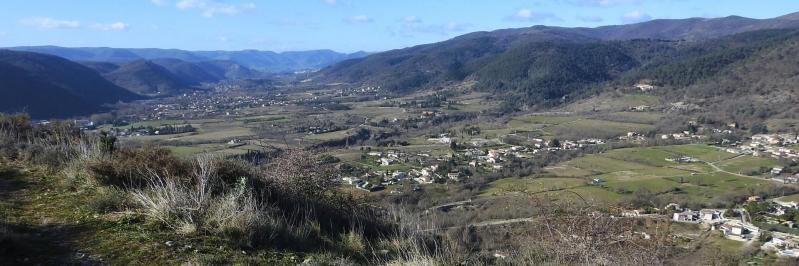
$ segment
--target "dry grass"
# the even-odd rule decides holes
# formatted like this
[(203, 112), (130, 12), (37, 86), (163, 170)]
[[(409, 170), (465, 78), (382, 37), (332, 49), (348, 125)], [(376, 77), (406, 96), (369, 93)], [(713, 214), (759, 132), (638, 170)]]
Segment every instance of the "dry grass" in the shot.
[(246, 177), (242, 177), (241, 181), (233, 187), (226, 187), (221, 181), (216, 173), (216, 159), (208, 156), (198, 156), (194, 164), (191, 182), (184, 182), (181, 178), (165, 175), (149, 168), (149, 184), (146, 189), (133, 190), (131, 193), (134, 199), (145, 212), (147, 216), (158, 221), (182, 234), (193, 234), (200, 230), (219, 233), (248, 234), (254, 234), (261, 225), (265, 214), (261, 209), (258, 202), (252, 192), (246, 185)]

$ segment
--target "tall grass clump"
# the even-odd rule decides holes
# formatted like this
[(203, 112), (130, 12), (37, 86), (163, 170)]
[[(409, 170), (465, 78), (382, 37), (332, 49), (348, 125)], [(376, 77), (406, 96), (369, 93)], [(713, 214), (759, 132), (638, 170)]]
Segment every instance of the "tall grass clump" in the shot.
[(147, 188), (136, 189), (131, 192), (133, 199), (143, 209), (146, 216), (172, 229), (181, 234), (194, 234), (200, 232), (211, 232), (246, 240), (247, 245), (254, 241), (256, 236), (268, 236), (272, 234), (263, 231), (268, 225), (270, 220), (252, 190), (247, 184), (248, 177), (242, 176), (233, 184), (223, 182), (217, 171), (218, 160), (208, 155), (198, 156), (191, 167), (189, 179), (178, 176), (169, 175), (167, 171), (160, 171), (153, 169), (147, 169)]

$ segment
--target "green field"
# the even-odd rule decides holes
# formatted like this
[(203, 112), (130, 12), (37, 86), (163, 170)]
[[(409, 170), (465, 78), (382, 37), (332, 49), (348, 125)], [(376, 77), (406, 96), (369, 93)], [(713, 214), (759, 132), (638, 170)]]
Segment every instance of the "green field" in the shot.
[(715, 147), (707, 145), (678, 145), (676, 146), (669, 146), (657, 147), (659, 149), (677, 154), (683, 154), (703, 161), (710, 162), (715, 162), (724, 160), (732, 158), (736, 156), (736, 154), (726, 152), (719, 149)]
[(643, 93), (631, 93), (629, 94), (617, 95), (605, 94), (595, 97), (577, 102), (569, 105), (566, 109), (572, 111), (578, 112), (595, 111), (619, 111), (626, 110), (630, 107), (643, 105), (656, 106), (660, 104), (660, 100), (657, 96)]
[(505, 178), (490, 183), (489, 188), (484, 191), (483, 194), (490, 195), (494, 194), (515, 193), (522, 193), (531, 194), (549, 191), (566, 189), (578, 187), (587, 185), (585, 179), (575, 178)]
[(155, 127), (167, 125), (183, 125), (190, 124), (190, 122), (185, 120), (151, 120), (147, 121), (144, 121), (136, 122), (126, 126), (119, 127), (119, 128), (124, 129), (136, 127)]
[[(483, 132), (495, 137), (500, 135), (518, 132), (538, 132), (539, 135), (560, 138), (584, 138), (588, 137), (611, 138), (621, 136), (631, 132), (643, 132), (651, 129), (653, 125), (635, 122), (623, 122), (589, 118), (577, 115), (523, 115), (514, 117), (504, 125), (498, 125)], [(641, 117), (636, 120), (646, 120)], [(656, 119), (651, 116), (650, 119)]]
[(632, 112), (626, 111), (624, 112), (617, 112), (609, 114), (605, 120), (608, 120), (622, 122), (640, 123), (643, 124), (654, 124), (661, 120), (665, 115), (661, 113), (649, 112)]
[(304, 139), (309, 140), (323, 141), (343, 139), (348, 136), (350, 130), (341, 130), (339, 131), (330, 132), (319, 134), (307, 135), (303, 137)]
[(719, 163), (718, 166), (724, 170), (729, 172), (742, 174), (746, 174), (752, 172), (757, 171), (761, 168), (772, 168), (776, 166), (780, 166), (780, 162), (775, 159), (768, 157), (760, 157), (744, 156)]
[(543, 130), (553, 136), (564, 138), (582, 138), (587, 137), (610, 138), (626, 135), (629, 132), (641, 132), (650, 130), (654, 126), (646, 124), (618, 122), (592, 119), (581, 119), (566, 123), (561, 124), (546, 128)]
[(799, 202), (799, 194), (793, 194), (795, 195), (791, 195), (778, 198), (778, 200), (785, 202)]
[[(619, 149), (601, 154), (584, 156), (547, 168), (547, 174), (556, 177), (543, 179), (505, 179), (494, 182), (485, 192), (493, 195), (511, 192), (545, 190), (549, 188), (562, 188), (566, 179), (576, 185), (579, 179), (584, 184), (595, 178), (602, 180), (602, 184), (575, 186), (567, 190), (576, 192), (585, 198), (593, 198), (600, 202), (606, 202), (621, 198), (642, 188), (655, 193), (673, 193), (675, 197), (704, 202), (710, 199), (718, 199), (729, 191), (747, 191), (751, 188), (768, 185), (770, 181), (756, 177), (744, 177), (717, 171), (706, 162), (688, 163), (678, 163), (666, 161), (666, 159), (676, 154), (684, 155), (712, 162), (718, 161), (719, 166), (726, 171), (751, 168), (774, 164), (772, 159), (747, 156), (732, 158), (737, 155), (724, 152), (714, 147), (705, 145), (679, 145), (655, 147)], [(554, 183), (550, 185), (541, 184), (545, 181)]]

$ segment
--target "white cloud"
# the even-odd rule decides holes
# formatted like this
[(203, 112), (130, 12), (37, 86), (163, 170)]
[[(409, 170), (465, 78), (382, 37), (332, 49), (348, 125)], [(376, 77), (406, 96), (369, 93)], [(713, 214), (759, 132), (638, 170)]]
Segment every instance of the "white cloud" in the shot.
[(114, 22), (116, 23), (102, 24), (96, 24), (92, 25), (92, 28), (100, 30), (109, 31), (116, 31), (127, 30), (130, 26), (131, 25), (121, 22)]
[(604, 7), (629, 4), (638, 4), (642, 2), (642, 0), (565, 0), (568, 2), (575, 5), (585, 6)]
[(420, 23), (423, 21), (417, 17), (413, 16), (407, 16), (402, 19), (402, 21), (403, 23), (408, 24), (415, 24)]
[(452, 22), (450, 22), (445, 25), (444, 28), (445, 29), (447, 33), (453, 33), (465, 31), (471, 25), (467, 24)]
[(199, 8), (207, 6), (205, 2), (200, 0), (182, 0), (178, 2), (177, 1), (176, 6), (177, 8), (182, 9)]
[(79, 21), (71, 20), (62, 20), (46, 17), (31, 17), (20, 20), (20, 23), (27, 26), (36, 28), (41, 29), (59, 29), (78, 28), (82, 25)]
[(219, 35), (218, 40), (221, 42), (225, 43), (229, 41), (229, 38), (226, 36), (220, 36)]
[(181, 0), (174, 5), (179, 9), (185, 10), (196, 9), (201, 11), (202, 16), (210, 18), (220, 15), (234, 15), (257, 8), (254, 3), (236, 4), (219, 3), (214, 1), (196, 0)]
[(601, 17), (597, 16), (578, 16), (577, 19), (583, 22), (591, 22), (595, 23), (599, 22), (603, 22), (605, 20)]
[(649, 15), (640, 11), (636, 10), (637, 11), (632, 11), (625, 14), (621, 17), (622, 22), (627, 23), (637, 23), (642, 22), (649, 21), (653, 19), (652, 16)]
[(203, 16), (211, 18), (219, 14), (226, 15), (235, 15), (243, 12), (249, 10), (255, 9), (256, 7), (254, 3), (246, 3), (248, 4), (236, 5), (221, 5), (215, 6), (208, 8), (203, 11)]
[(563, 20), (553, 14), (549, 13), (539, 13), (527, 8), (523, 8), (518, 10), (512, 15), (506, 18), (506, 20), (513, 21), (533, 22), (544, 21), (561, 21)]
[(465, 23), (450, 22), (443, 24), (423, 24), (420, 19), (418, 22), (410, 23), (403, 22), (398, 29), (389, 29), (390, 33), (403, 36), (414, 36), (417, 34), (433, 34), (445, 36), (450, 36), (454, 34), (463, 32), (467, 30), (473, 25)]
[(366, 15), (357, 15), (345, 19), (345, 22), (354, 23), (369, 23), (374, 21), (372, 18)]

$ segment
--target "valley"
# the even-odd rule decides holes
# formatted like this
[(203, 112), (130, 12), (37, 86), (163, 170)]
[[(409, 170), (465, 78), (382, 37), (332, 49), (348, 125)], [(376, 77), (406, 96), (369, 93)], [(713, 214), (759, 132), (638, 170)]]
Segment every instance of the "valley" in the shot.
[[(799, 260), (799, 88), (799, 13), (760, 19), (731, 16), (714, 18), (650, 19), (610, 26), (586, 27), (536, 26), (467, 33), (441, 41), (378, 52), (222, 50), (38, 46), (14, 46), (0, 51), (0, 264), (171, 265), (671, 265), (795, 265)], [(211, 1), (180, 1), (174, 6), (183, 11), (196, 10), (207, 20), (221, 14), (232, 16), (254, 9), (256, 5), (225, 5)], [(422, 21), (408, 16), (403, 21), (405, 30), (439, 31), (415, 26)], [(363, 15), (340, 21), (346, 25), (379, 23)], [(532, 10), (521, 10), (512, 20), (534, 21)], [(292, 24), (272, 21), (263, 25)]]

